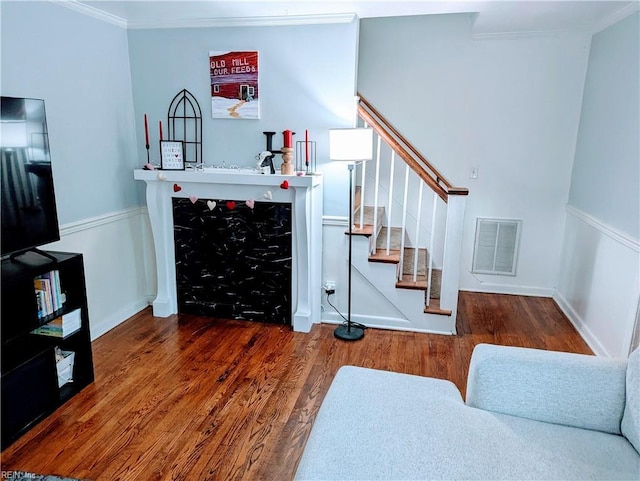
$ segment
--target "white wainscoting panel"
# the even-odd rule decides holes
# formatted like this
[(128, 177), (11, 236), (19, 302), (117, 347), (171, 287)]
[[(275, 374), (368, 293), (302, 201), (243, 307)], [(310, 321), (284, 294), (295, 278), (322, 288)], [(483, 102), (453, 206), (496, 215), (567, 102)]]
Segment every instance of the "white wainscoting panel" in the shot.
[(639, 242), (584, 213), (568, 205), (558, 285), (554, 298), (582, 336), (597, 355), (627, 358), (640, 298), (640, 246)]
[(60, 226), (61, 240), (41, 247), (46, 250), (83, 253), (91, 336), (93, 340), (105, 333), (149, 305), (150, 286), (155, 280), (147, 278), (149, 269), (145, 258), (149, 242), (148, 216), (144, 207), (136, 207)]

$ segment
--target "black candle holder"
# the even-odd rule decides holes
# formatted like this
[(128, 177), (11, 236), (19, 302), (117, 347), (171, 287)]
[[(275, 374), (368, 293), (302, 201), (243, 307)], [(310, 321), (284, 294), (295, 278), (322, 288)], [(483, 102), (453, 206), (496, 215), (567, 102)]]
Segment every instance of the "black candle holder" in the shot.
[(316, 141), (296, 141), (296, 171), (305, 173), (307, 175), (312, 175), (316, 173)]

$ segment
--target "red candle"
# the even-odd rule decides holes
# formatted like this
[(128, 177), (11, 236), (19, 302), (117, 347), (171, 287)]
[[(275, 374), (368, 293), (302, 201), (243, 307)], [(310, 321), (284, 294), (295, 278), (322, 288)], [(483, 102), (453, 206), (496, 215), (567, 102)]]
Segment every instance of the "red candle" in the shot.
[(149, 143), (149, 134), (148, 129), (147, 114), (144, 114), (144, 118), (145, 136), (146, 144), (148, 147)]
[(308, 130), (305, 130), (305, 165), (309, 166), (309, 147), (308, 134)]
[(284, 131), (283, 132), (283, 147), (287, 148), (291, 148), (292, 146), (292, 134), (293, 134), (291, 130), (286, 130)]
[(163, 136), (162, 121), (159, 121), (159, 140), (161, 141), (163, 140)]

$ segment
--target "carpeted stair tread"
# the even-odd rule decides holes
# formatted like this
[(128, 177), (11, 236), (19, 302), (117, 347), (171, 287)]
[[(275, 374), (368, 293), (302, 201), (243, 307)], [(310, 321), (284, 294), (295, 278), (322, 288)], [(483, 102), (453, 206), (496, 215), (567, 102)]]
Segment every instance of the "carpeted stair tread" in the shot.
[[(368, 206), (364, 205), (364, 213), (363, 224), (366, 225), (368, 224), (373, 225), (374, 221), (374, 210), (373, 206)], [(377, 208), (378, 213), (377, 218), (378, 225), (381, 226), (383, 219), (385, 211), (384, 205)], [(363, 206), (357, 206), (354, 211), (354, 222), (359, 225), (360, 219), (360, 210)]]
[(400, 250), (402, 243), (403, 229), (399, 227), (393, 227), (389, 228), (383, 225), (377, 238), (376, 247), (378, 249), (382, 249), (386, 250), (387, 242), (387, 236), (390, 231), (390, 242), (389, 247), (393, 250)]
[(430, 294), (431, 300), (439, 300), (441, 293), (441, 287), (442, 269), (432, 269), (432, 274), (431, 278), (432, 284)]
[[(413, 274), (414, 264), (416, 249), (412, 247), (405, 247), (404, 251), (403, 270), (403, 274)], [(418, 251), (418, 258), (417, 275), (426, 275), (427, 265), (427, 250), (420, 248)]]

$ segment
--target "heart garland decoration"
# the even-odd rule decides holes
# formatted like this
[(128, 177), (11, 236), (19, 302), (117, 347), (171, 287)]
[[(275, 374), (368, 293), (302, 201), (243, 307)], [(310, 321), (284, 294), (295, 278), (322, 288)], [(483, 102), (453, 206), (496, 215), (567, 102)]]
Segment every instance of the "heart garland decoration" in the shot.
[(176, 192), (178, 192), (182, 190), (182, 187), (179, 185), (175, 183), (174, 183), (173, 187), (173, 191)]
[(216, 202), (212, 200), (208, 200), (207, 202), (207, 206), (211, 212), (214, 208), (215, 208), (217, 204)]
[(287, 180), (285, 180), (280, 184), (280, 188), (286, 190), (289, 188), (289, 184)]
[(157, 177), (159, 181), (165, 181), (167, 179), (166, 174), (162, 173), (158, 173)]
[(150, 163), (148, 163), (144, 165), (143, 169), (146, 170), (155, 170), (155, 167)]
[(264, 198), (269, 199), (267, 200), (271, 200), (273, 198), (272, 193), (270, 190), (268, 191), (264, 194)]
[(191, 195), (190, 197), (189, 195), (189, 200), (190, 200), (192, 204), (194, 204), (198, 201), (198, 197), (193, 195)]
[(250, 209), (254, 209), (255, 203), (256, 202), (252, 199), (248, 199), (246, 202), (246, 204)]
[(227, 208), (230, 210), (234, 210), (236, 206), (236, 205), (235, 201), (228, 201), (226, 204)]

